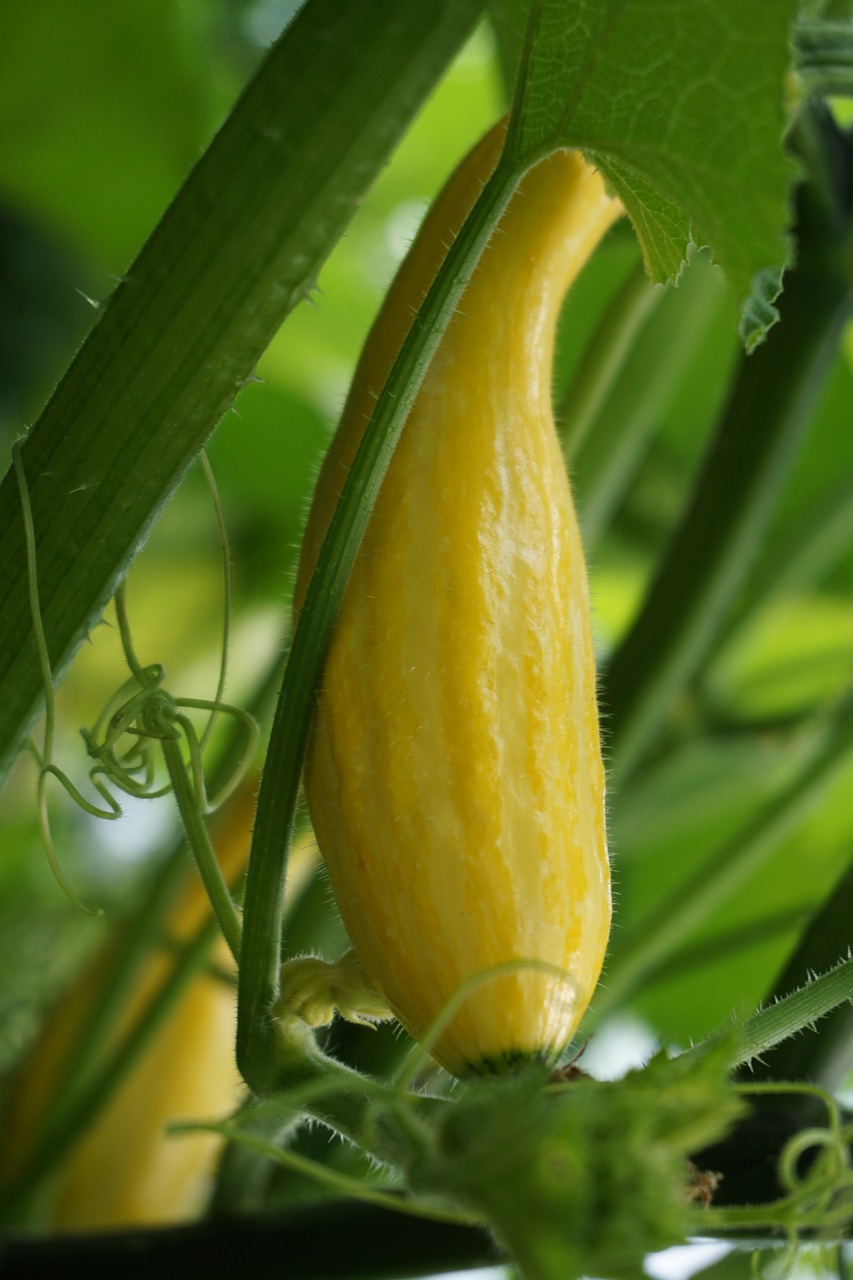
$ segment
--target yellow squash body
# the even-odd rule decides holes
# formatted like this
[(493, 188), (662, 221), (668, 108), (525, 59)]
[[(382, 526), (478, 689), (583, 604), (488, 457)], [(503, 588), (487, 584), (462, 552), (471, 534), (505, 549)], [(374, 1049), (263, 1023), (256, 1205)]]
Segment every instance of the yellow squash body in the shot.
[[(222, 1144), (217, 1135), (206, 1133), (170, 1136), (167, 1126), (179, 1121), (220, 1119), (234, 1111), (240, 1100), (240, 1079), (234, 1060), (235, 1001), (232, 991), (213, 975), (203, 974), (192, 980), (144, 1053), (61, 1166), (50, 1218), (55, 1231), (88, 1231), (178, 1223), (196, 1218), (206, 1205)], [(144, 975), (127, 1002), (116, 1031), (127, 1031), (168, 971), (167, 958), (155, 955), (147, 962)], [(222, 942), (210, 958), (227, 966), (231, 956)]]
[[(564, 293), (621, 208), (583, 156), (560, 151), (531, 169), (512, 199), (440, 343), (399, 441), (348, 584), (328, 655), (304, 777), (315, 831), (346, 928), (366, 972), (411, 1034), (422, 1038), (466, 981), (506, 962), (521, 962), (515, 970), (475, 985), (438, 1038), (433, 1055), (453, 1073), (498, 1069), (516, 1057), (553, 1055), (570, 1040), (599, 977), (611, 921), (604, 792), (585, 564), (550, 402), (554, 335)], [(414, 314), (498, 156), (504, 134), (500, 126), (484, 138), (456, 171), (431, 211), (396, 279), (365, 346), (342, 420), (321, 472), (308, 525), (296, 592), (300, 604), (351, 458)], [(556, 972), (524, 965), (533, 959)]]
[[(62, 1161), (54, 1178), (47, 1214), (48, 1225), (59, 1232), (170, 1224), (193, 1219), (204, 1208), (222, 1143), (218, 1135), (198, 1133), (172, 1137), (166, 1127), (180, 1120), (215, 1119), (231, 1113), (240, 1101), (242, 1088), (234, 1057), (236, 991), (207, 971), (192, 978), (165, 1020), (87, 1130)], [(77, 1034), (95, 1001), (114, 955), (112, 939), (57, 1005), (22, 1070), (6, 1109), (2, 1181), (11, 1183), (26, 1164)], [(225, 876), (229, 880), (238, 875), (249, 851), (255, 784), (244, 785), (218, 816), (211, 835)], [(172, 965), (169, 955), (161, 949), (147, 956), (111, 1036), (114, 1045), (133, 1024)], [(166, 924), (166, 932), (176, 943), (190, 938), (210, 910), (198, 875), (188, 866), (191, 878)], [(221, 939), (210, 957), (222, 968), (231, 966), (230, 954)]]

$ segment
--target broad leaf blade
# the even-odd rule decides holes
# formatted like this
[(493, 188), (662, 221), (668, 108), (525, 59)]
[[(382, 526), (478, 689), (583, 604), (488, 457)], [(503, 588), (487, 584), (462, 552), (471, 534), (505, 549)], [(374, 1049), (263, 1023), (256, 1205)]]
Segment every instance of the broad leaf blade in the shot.
[[(767, 304), (768, 291), (773, 296), (790, 252), (784, 232), (789, 220), (788, 192), (795, 167), (780, 147), (784, 129), (783, 80), (789, 64), (789, 30), (797, 5), (792, 0), (757, 7), (734, 0), (598, 0), (543, 0), (534, 6), (537, 22), (518, 104), (517, 144), (533, 157), (556, 146), (581, 147), (598, 164), (624, 202), (637, 232), (653, 280), (677, 277), (689, 242), (710, 247), (743, 310), (742, 338), (748, 349), (760, 341), (776, 314)], [(757, 290), (760, 306), (751, 300)]]
[[(61, 672), (97, 618), (169, 495), (247, 379), (278, 325), (302, 297), (413, 115), (473, 25), (481, 0), (415, 0), (401, 7), (393, 0), (310, 0), (280, 41), (142, 251), (26, 441), (23, 451), (37, 536), (41, 605), (55, 675)], [(0, 779), (9, 767), (38, 708), (42, 686), (33, 654), (20, 501), (14, 476), (8, 474), (0, 491), (0, 557), (6, 569), (0, 633)]]

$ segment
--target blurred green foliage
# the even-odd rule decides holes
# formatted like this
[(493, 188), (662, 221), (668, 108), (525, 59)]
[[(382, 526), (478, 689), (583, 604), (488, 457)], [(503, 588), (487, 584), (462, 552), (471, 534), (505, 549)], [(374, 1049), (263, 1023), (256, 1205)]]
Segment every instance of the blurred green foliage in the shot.
[[(0, 88), (0, 248), (5, 284), (0, 312), (0, 405), (6, 444), (39, 407), (96, 313), (84, 299), (108, 291), (111, 278), (121, 275), (261, 53), (292, 5), (133, 1), (106, 10), (92, 0), (76, 5), (73, 23), (58, 0), (35, 23), (25, 6), (3, 7), (0, 40), (17, 53)], [(771, 728), (775, 718), (799, 716), (849, 683), (853, 663), (853, 503), (844, 502), (846, 478), (853, 473), (853, 440), (847, 417), (853, 375), (847, 346), (839, 358), (757, 558), (752, 578), (774, 577), (765, 605), (732, 629), (704, 678), (701, 696), (721, 723), (718, 732), (687, 746), (612, 807), (618, 914), (640, 906), (680, 873), (682, 849), (694, 859), (725, 836), (788, 769), (793, 748)], [(239, 618), (231, 684), (247, 689), (287, 636), (287, 598), (311, 483), (371, 317), (423, 211), (453, 164), (501, 109), (503, 90), (493, 34), (483, 26), (416, 122), (321, 274), (314, 297), (291, 316), (211, 444), (210, 455), (222, 492), (234, 553)], [(713, 269), (700, 254), (680, 287), (658, 301), (659, 313), (692, 290), (704, 300), (697, 337), (661, 395), (652, 390), (644, 439), (590, 567), (602, 655), (616, 643), (683, 506), (727, 386), (737, 342), (732, 306)], [(209, 676), (218, 639), (219, 585), (215, 531), (199, 476), (190, 476), (132, 573), (129, 599), (138, 646), (149, 658), (164, 659), (178, 680), (194, 664)], [(665, 1038), (683, 1042), (760, 998), (796, 933), (790, 927), (695, 968), (648, 994), (641, 1006)], [(763, 872), (707, 928), (710, 937), (793, 906), (817, 903), (847, 858), (853, 829), (842, 786), (780, 852), (769, 875)], [(618, 227), (578, 284), (561, 330), (556, 392), (569, 383), (605, 305), (639, 259), (629, 228)], [(63, 914), (58, 892), (38, 868), (41, 855), (25, 818), (32, 775), (23, 763), (3, 802), (4, 915), (14, 919), (34, 891), (41, 909)], [(103, 667), (109, 628), (99, 628), (65, 685), (70, 751), (76, 724), (95, 715), (112, 677)], [(667, 350), (651, 347), (628, 359), (608, 406), (616, 413), (645, 389), (650, 361), (667, 362)], [(784, 550), (825, 511), (826, 494), (840, 491), (837, 529), (797, 559)], [(111, 846), (83, 859), (86, 875), (116, 884)], [(21, 970), (11, 956), (3, 966), (7, 982), (20, 994)], [(739, 722), (767, 721), (764, 741), (745, 734)], [(637, 343), (655, 339), (655, 312)]]
[[(0, 7), (0, 47), (10, 52), (0, 84), (0, 440), (4, 462), (13, 437), (36, 415), (97, 313), (92, 306), (124, 272), (294, 4), (240, 0), (41, 1)], [(790, 777), (802, 753), (802, 726), (815, 709), (841, 695), (853, 678), (853, 335), (847, 334), (727, 626), (710, 661), (671, 710), (668, 729), (677, 749), (661, 751), (611, 804), (617, 932), (715, 849)], [(456, 161), (504, 107), (498, 41), (483, 25), (420, 115), (323, 270), (313, 297), (289, 318), (211, 443), (209, 454), (220, 486), (234, 554), (236, 619), (228, 697), (247, 699), (284, 647), (295, 558), (313, 479), (370, 320), (426, 206)], [(581, 509), (604, 459), (595, 455), (595, 436), (641, 401), (645, 415), (608, 514), (597, 531), (590, 568), (599, 652), (604, 660), (624, 633), (687, 500), (728, 389), (736, 354), (736, 316), (715, 269), (699, 254), (677, 290), (662, 290), (578, 458), (574, 478)], [(850, 769), (813, 812), (692, 938), (689, 956), (663, 970), (634, 1003), (660, 1041), (684, 1045), (763, 999), (805, 923), (849, 863), (853, 846)], [(107, 926), (76, 917), (46, 870), (33, 818), (34, 769), (22, 759), (0, 800), (0, 1070), (12, 1064), (35, 1027), (37, 1011), (59, 990)], [(173, 687), (199, 697), (212, 694), (220, 636), (221, 580), (215, 526), (200, 476), (190, 474), (129, 576), (129, 603), (137, 647), (144, 661), (164, 661)], [(108, 841), (56, 795), (57, 838), (71, 872), (110, 904), (109, 920), (127, 911), (174, 829), (168, 802), (155, 820), (135, 812)], [(571, 296), (561, 331), (555, 385), (557, 399), (570, 384), (605, 307), (640, 259), (631, 233), (622, 225), (607, 240)], [(94, 719), (122, 673), (114, 628), (107, 619), (77, 658), (61, 693), (60, 759), (80, 779), (86, 763), (75, 730)], [(334, 950), (343, 940), (329, 896), (319, 879), (293, 921), (292, 946)], [(338, 1036), (356, 1062), (374, 1052), (368, 1040), (346, 1030)], [(652, 378), (671, 358), (676, 329), (690, 321), (670, 377)], [(511, 28), (515, 8), (495, 5)]]

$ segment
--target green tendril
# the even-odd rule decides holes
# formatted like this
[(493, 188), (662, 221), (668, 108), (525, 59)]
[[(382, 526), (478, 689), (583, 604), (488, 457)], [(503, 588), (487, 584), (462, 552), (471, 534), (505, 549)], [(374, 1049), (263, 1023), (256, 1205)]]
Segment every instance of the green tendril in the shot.
[[(222, 932), (235, 958), (239, 954), (241, 925), (231, 892), (224, 880), (203, 821), (233, 793), (252, 764), (259, 738), (258, 724), (249, 713), (223, 702), (231, 621), (231, 581), (230, 552), (221, 502), (208, 461), (202, 454), (202, 464), (212, 498), (223, 557), (225, 598), (222, 645), (216, 694), (213, 699), (174, 698), (165, 688), (166, 669), (159, 663), (142, 665), (134, 648), (123, 583), (115, 592), (115, 609), (122, 650), (130, 676), (110, 698), (91, 729), (81, 731), (86, 749), (93, 763), (88, 779), (105, 804), (102, 808), (88, 800), (53, 761), (56, 720), (53, 683), (39, 600), (34, 529), (19, 440), (13, 447), (13, 461), (21, 493), (33, 628), (45, 694), (45, 723), (43, 747), (30, 744), (39, 768), (38, 793), (39, 826), (47, 857), (57, 881), (72, 903), (88, 914), (99, 914), (80, 900), (62, 870), (50, 831), (46, 786), (48, 777), (55, 777), (72, 800), (90, 816), (113, 821), (122, 815), (114, 790), (137, 799), (156, 799), (171, 793), (175, 795), (188, 840)], [(208, 797), (203, 756), (217, 715), (228, 715), (241, 726), (246, 743), (237, 765), (211, 802)], [(186, 712), (194, 710), (209, 714), (200, 737)], [(157, 782), (160, 760), (168, 776), (167, 782)]]
[[(40, 752), (34, 751), (39, 767), (37, 795), (39, 828), (43, 844), (51, 870), (58, 884), (70, 902), (86, 915), (95, 916), (102, 914), (100, 910), (85, 903), (75, 891), (64, 871), (55, 848), (51, 832), (47, 799), (46, 783), (49, 775), (57, 776), (64, 786), (66, 779), (52, 762), (56, 720), (52, 670), (43, 626), (38, 586), (36, 543), (28, 485), (21, 455), (23, 440), (17, 439), (12, 446), (12, 460), (19, 488), (24, 526), (30, 608), (34, 637), (41, 674), (45, 704), (43, 745)], [(90, 812), (98, 812), (85, 801), (83, 807)]]

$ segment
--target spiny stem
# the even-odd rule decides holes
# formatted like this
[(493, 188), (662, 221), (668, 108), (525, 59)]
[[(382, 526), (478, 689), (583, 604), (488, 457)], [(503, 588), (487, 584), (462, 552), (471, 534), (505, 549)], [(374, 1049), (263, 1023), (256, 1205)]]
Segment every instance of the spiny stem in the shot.
[(198, 802), (184, 763), (178, 738), (164, 738), (160, 744), (187, 838), (218, 923), (235, 960), (239, 960), (241, 943), (241, 924), (232, 896), (223, 876), (209, 837), (205, 822), (199, 811)]
[(827, 973), (813, 979), (797, 990), (752, 1015), (741, 1027), (739, 1053), (732, 1065), (738, 1066), (749, 1061), (818, 1020), (846, 1001), (853, 1000), (853, 958), (847, 958)]

